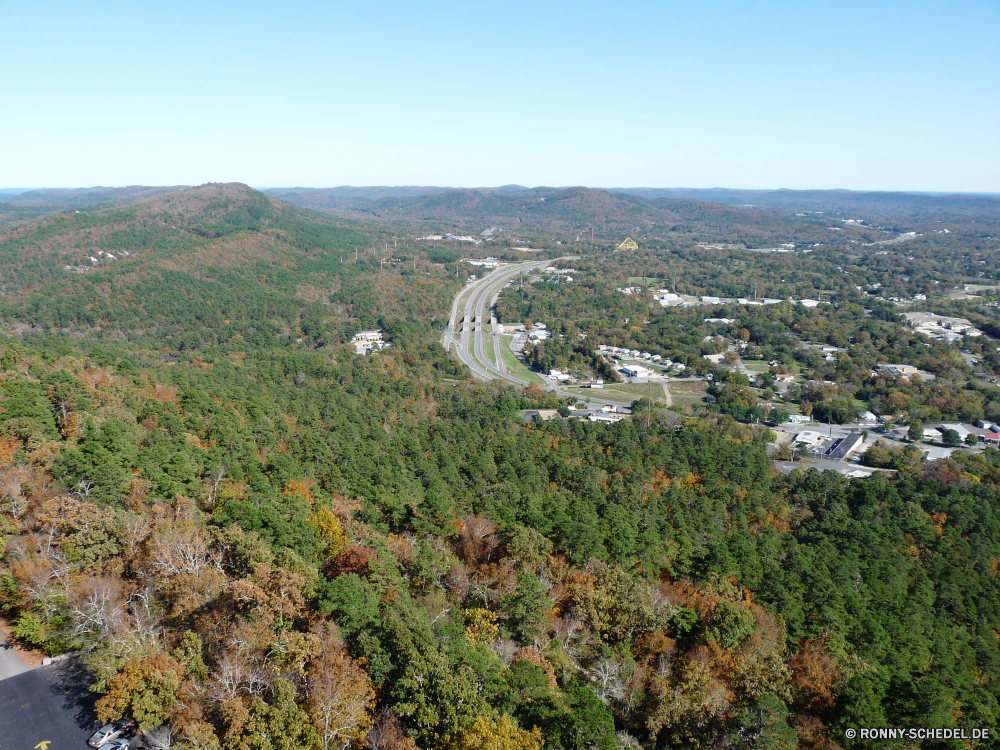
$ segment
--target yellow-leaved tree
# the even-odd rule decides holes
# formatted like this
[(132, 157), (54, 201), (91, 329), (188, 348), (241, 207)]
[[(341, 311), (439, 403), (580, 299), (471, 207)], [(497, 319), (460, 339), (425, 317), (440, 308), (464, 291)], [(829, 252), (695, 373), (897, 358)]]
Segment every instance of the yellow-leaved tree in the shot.
[(310, 521), (325, 544), (327, 558), (334, 558), (348, 543), (348, 538), (342, 527), (340, 520), (330, 508), (322, 507), (310, 516)]
[(510, 715), (503, 715), (496, 719), (480, 714), (466, 729), (447, 738), (436, 747), (440, 750), (541, 750), (543, 743), (540, 730), (536, 727), (529, 731), (521, 729)]
[(497, 615), (484, 608), (471, 608), (464, 611), (466, 624), (465, 635), (472, 642), (489, 644), (495, 642), (499, 637), (500, 629), (497, 623)]

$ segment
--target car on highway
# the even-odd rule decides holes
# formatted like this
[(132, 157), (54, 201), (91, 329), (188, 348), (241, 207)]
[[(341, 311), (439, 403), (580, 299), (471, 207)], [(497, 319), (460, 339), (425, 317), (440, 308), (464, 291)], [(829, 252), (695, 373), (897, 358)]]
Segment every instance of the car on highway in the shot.
[[(119, 720), (103, 726), (98, 730), (87, 740), (87, 744), (92, 748), (101, 748), (118, 739), (131, 732), (131, 722), (127, 720)], [(126, 748), (128, 742), (126, 738)]]

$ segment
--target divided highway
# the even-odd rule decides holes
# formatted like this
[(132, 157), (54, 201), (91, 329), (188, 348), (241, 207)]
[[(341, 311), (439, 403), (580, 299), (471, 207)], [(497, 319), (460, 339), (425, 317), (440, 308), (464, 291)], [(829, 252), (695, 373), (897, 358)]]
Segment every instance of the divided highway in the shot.
[[(501, 343), (495, 311), (495, 303), (503, 288), (522, 273), (526, 273), (541, 267), (549, 266), (553, 261), (547, 260), (501, 265), (493, 272), (465, 286), (456, 296), (443, 342), (446, 349), (453, 345), (460, 360), (469, 367), (475, 377), (485, 380), (498, 378), (521, 385), (529, 385), (528, 381), (509, 373), (503, 362)], [(566, 392), (552, 385), (542, 387), (561, 396), (590, 401), (584, 397)], [(483, 320), (490, 320), (492, 342), (486, 344)], [(624, 407), (631, 404), (603, 398), (593, 403), (616, 403)], [(486, 357), (486, 345), (493, 347), (495, 364)]]
[[(495, 302), (504, 286), (522, 273), (550, 265), (551, 260), (520, 263), (500, 266), (496, 270), (462, 289), (454, 300), (449, 325), (444, 338), (446, 349), (453, 343), (459, 357), (470, 369), (476, 377), (483, 379), (499, 378), (523, 385), (529, 385), (527, 381), (508, 373), (502, 359), (500, 339), (494, 308)], [(485, 356), (483, 321), (487, 316), (491, 323), (492, 343), (496, 366)], [(455, 330), (460, 323), (461, 329)]]

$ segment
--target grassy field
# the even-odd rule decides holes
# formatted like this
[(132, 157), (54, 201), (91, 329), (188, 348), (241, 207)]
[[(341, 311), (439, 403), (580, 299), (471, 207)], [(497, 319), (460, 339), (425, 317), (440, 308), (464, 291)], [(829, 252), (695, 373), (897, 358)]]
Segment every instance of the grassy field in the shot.
[(485, 354), (488, 364), (496, 367), (495, 352), (491, 330), (491, 326), (488, 324), (484, 324), (484, 348)]
[(668, 385), (674, 405), (692, 405), (696, 403), (700, 403), (704, 398), (709, 385), (708, 381), (700, 380), (696, 380), (686, 381), (669, 381)]
[[(475, 339), (473, 334), (469, 341), (468, 353), (472, 360), (481, 366), (485, 369), (486, 363), (481, 360), (477, 355), (475, 351)], [(492, 351), (492, 345), (490, 342), (490, 347), (488, 348), (484, 346), (484, 350), (486, 350), (488, 354)]]
[(582, 388), (577, 386), (565, 386), (564, 390), (578, 395), (582, 398), (590, 398), (599, 401), (603, 396), (622, 401), (632, 401), (649, 395), (656, 401), (665, 401), (661, 383), (655, 382), (648, 384), (616, 383), (606, 383), (603, 389)]
[[(967, 288), (966, 292), (977, 292), (1000, 289), (1000, 286), (994, 285), (981, 285), (969, 284), (964, 286), (968, 287)], [(964, 290), (954, 290), (960, 293)]]
[(692, 396), (703, 397), (709, 385), (708, 381), (700, 379), (696, 380), (667, 381), (671, 394), (677, 396)]
[(503, 335), (501, 338), (501, 351), (503, 359), (507, 372), (526, 381), (537, 384), (544, 384), (544, 380), (536, 373), (532, 371), (523, 364), (517, 358), (510, 350), (509, 345), (513, 337), (509, 335)]
[(627, 281), (629, 285), (640, 285), (648, 287), (660, 287), (664, 282), (662, 280), (651, 277), (628, 277)]

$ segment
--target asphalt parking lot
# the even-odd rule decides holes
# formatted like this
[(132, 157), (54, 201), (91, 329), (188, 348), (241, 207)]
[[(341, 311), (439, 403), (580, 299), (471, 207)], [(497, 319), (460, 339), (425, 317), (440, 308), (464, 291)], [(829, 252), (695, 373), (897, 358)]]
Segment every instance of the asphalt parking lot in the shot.
[(92, 708), (97, 696), (88, 691), (83, 671), (73, 660), (43, 667), (39, 667), (0, 681), (0, 750), (87, 750), (86, 740), (99, 726)]

